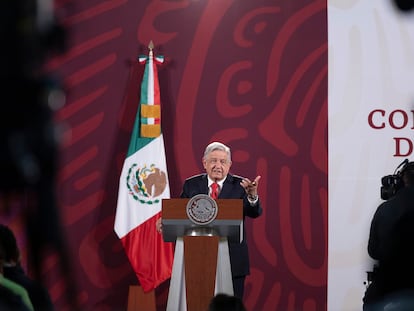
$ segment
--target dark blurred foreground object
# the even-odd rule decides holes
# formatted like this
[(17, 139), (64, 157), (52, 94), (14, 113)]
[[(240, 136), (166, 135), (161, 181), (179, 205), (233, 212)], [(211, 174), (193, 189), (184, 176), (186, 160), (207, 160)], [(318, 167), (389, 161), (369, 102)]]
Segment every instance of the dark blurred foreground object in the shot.
[[(403, 166), (399, 173), (401, 186), (394, 196), (380, 204), (377, 208), (371, 222), (368, 244), (368, 253), (373, 260), (377, 260), (376, 267), (370, 277), (371, 280), (363, 298), (363, 310), (392, 310), (398, 310), (393, 307), (397, 304), (401, 306), (401, 310), (407, 310), (402, 308), (413, 304), (412, 294), (414, 291), (414, 250), (413, 246), (414, 242), (414, 162), (404, 161)], [(411, 293), (407, 295), (403, 293)]]
[(363, 310), (367, 311), (414, 311), (414, 290), (403, 290), (388, 295), (380, 302), (374, 305), (368, 307)]
[(20, 285), (4, 277), (3, 272), (3, 267), (5, 263), (6, 254), (1, 243), (0, 246), (0, 306), (0, 310), (19, 310), (34, 311), (34, 309), (28, 294), (27, 290)]
[(393, 0), (394, 3), (398, 9), (404, 12), (408, 12), (412, 10), (414, 7), (414, 0)]
[(52, 0), (39, 1), (33, 0), (4, 0), (0, 12), (0, 33), (2, 40), (2, 47), (0, 51), (0, 139), (0, 199), (1, 213), (10, 212), (9, 197), (22, 197), (21, 202), (25, 202), (21, 217), (26, 229), (28, 249), (28, 262), (33, 269), (35, 278), (43, 283), (41, 269), (46, 250), (56, 253), (66, 287), (67, 298), (72, 310), (76, 309), (76, 297), (64, 238), (61, 229), (61, 224), (58, 214), (55, 189), (58, 157), (58, 142), (52, 116), (55, 108), (62, 105), (63, 92), (56, 80), (42, 72), (45, 60), (49, 57), (64, 50), (65, 34), (64, 28), (56, 22)]
[(0, 50), (0, 149), (0, 170), (1, 174), (0, 185), (0, 191), (7, 192), (37, 187), (44, 182), (43, 179), (49, 179), (54, 177), (56, 166), (56, 141), (52, 121), (52, 110), (54, 94), (58, 91), (58, 83), (42, 73), (42, 67), (46, 57), (62, 50), (64, 33), (63, 28), (54, 23), (54, 18), (50, 17), (39, 18), (36, 11), (45, 11), (37, 7), (37, 3), (46, 3), (50, 1), (20, 0), (7, 0), (2, 2), (2, 7), (0, 11), (0, 32), (3, 44)]
[(0, 286), (0, 310), (5, 311), (30, 311), (30, 309), (25, 305), (20, 297), (7, 288), (1, 285)]
[(46, 288), (39, 283), (29, 277), (22, 268), (20, 260), (21, 260), (20, 250), (17, 244), (16, 238), (12, 230), (7, 225), (0, 224), (0, 248), (2, 248), (4, 252), (3, 273), (4, 277), (20, 285), (26, 289), (35, 311), (53, 311), (54, 309), (50, 296)]
[(207, 311), (246, 311), (246, 310), (241, 299), (235, 296), (231, 296), (226, 294), (219, 293), (214, 296), (211, 300)]

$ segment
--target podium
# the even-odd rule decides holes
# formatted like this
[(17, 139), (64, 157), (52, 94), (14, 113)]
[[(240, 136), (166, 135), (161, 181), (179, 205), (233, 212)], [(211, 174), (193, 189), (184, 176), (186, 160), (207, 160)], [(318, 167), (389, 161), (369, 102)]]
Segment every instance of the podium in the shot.
[(189, 212), (194, 198), (188, 199), (163, 199), (162, 204), (162, 230), (164, 242), (176, 242), (173, 268), (167, 305), (167, 311), (206, 311), (211, 298), (218, 292), (233, 295), (233, 288), (228, 245), (228, 241), (234, 241), (241, 242), (243, 235), (243, 203), (241, 199), (220, 199), (213, 201), (217, 208), (215, 217), (205, 224), (195, 221)]

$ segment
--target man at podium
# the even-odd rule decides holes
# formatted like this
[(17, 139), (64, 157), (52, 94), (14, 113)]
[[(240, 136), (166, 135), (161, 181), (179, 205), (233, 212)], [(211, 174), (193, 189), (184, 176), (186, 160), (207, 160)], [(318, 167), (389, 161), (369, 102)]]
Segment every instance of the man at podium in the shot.
[[(206, 172), (186, 179), (184, 183), (182, 192), (180, 198), (190, 198), (200, 194), (207, 194), (216, 199), (243, 199), (243, 218), (246, 217), (256, 218), (262, 214), (262, 207), (257, 192), (260, 176), (257, 176), (252, 182), (250, 179), (230, 174), (229, 171), (232, 165), (230, 148), (222, 143), (218, 142), (212, 142), (206, 148), (202, 160), (203, 166)], [(243, 238), (240, 243), (229, 241), (229, 251), (234, 293), (234, 295), (242, 299), (244, 292), (244, 285), (246, 276), (250, 273), (248, 247), (243, 228)]]

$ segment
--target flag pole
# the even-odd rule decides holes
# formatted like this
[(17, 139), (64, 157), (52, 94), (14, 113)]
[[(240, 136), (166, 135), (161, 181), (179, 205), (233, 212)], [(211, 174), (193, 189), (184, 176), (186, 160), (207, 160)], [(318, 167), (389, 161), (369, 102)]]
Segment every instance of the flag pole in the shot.
[[(143, 55), (138, 58), (139, 62), (145, 65), (143, 78), (141, 84), (140, 101), (128, 151), (121, 174), (116, 215), (114, 228), (123, 245), (132, 266), (139, 280), (139, 285), (129, 285), (127, 311), (156, 311), (155, 289), (171, 277), (171, 273), (173, 258), (173, 247), (171, 243), (164, 242), (162, 237), (156, 230), (156, 222), (160, 216), (161, 211), (162, 199), (170, 198), (170, 194), (163, 137), (161, 129), (161, 106), (157, 67), (164, 60), (163, 56), (153, 55), (154, 44), (152, 40), (148, 43), (148, 55)], [(128, 83), (136, 83), (135, 80)]]

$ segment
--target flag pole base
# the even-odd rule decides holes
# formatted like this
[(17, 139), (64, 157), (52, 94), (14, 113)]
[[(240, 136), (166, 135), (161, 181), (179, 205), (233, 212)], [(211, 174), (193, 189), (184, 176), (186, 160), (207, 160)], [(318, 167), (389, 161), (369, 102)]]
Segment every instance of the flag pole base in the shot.
[(155, 293), (154, 292), (156, 291), (153, 290), (147, 293), (144, 293), (142, 287), (137, 285), (129, 286), (128, 302), (127, 311), (156, 311)]

